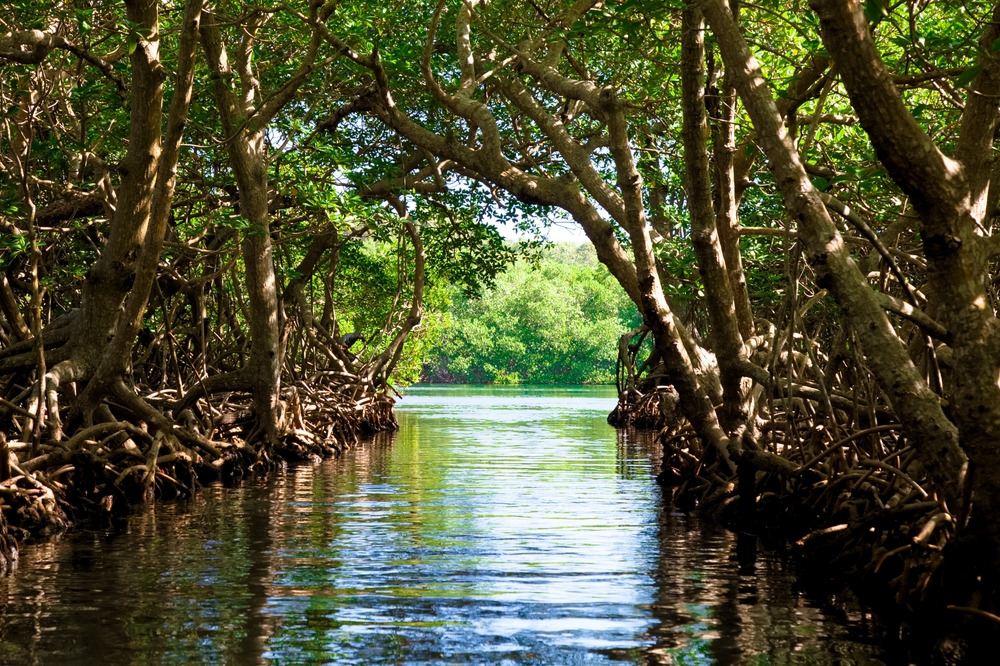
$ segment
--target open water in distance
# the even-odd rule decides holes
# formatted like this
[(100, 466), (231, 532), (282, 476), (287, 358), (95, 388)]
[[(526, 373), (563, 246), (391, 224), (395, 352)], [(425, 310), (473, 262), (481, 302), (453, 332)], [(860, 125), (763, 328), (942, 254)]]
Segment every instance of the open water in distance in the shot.
[(738, 557), (733, 534), (665, 509), (651, 473), (656, 450), (647, 440), (614, 431), (604, 420), (614, 403), (613, 388), (566, 388), (413, 387), (399, 406), (400, 433), (365, 445), (344, 456), (233, 489), (207, 488), (195, 501), (165, 504), (131, 519), (125, 531), (78, 531), (23, 551), (21, 570), (0, 583), (0, 664), (452, 664), (771, 664), (850, 665), (890, 663), (866, 637), (863, 615), (806, 599), (794, 590), (791, 573), (778, 559)]

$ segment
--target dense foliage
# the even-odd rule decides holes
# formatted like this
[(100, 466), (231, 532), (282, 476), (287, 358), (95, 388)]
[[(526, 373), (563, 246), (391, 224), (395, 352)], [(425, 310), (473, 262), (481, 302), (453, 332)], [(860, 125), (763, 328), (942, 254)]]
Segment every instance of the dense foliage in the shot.
[(563, 243), (547, 249), (534, 261), (523, 259), (497, 278), (496, 282), (479, 298), (471, 299), (457, 294), (448, 311), (445, 326), (436, 345), (428, 350), (423, 376), (427, 381), (452, 383), (605, 384), (614, 382), (618, 338), (626, 331), (639, 325), (640, 321), (634, 305), (621, 290), (608, 271), (598, 263), (592, 246)]

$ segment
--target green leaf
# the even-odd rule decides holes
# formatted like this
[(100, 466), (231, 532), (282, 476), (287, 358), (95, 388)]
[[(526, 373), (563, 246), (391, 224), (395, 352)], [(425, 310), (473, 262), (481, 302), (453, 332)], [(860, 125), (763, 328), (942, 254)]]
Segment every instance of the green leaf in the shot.
[(995, 40), (994, 41), (991, 46), (991, 53), (995, 53), (1000, 52), (1000, 38), (999, 38)]
[(967, 69), (956, 79), (955, 84), (958, 87), (964, 87), (970, 83), (979, 75), (983, 68), (983, 63), (971, 66)]
[(884, 17), (888, 15), (888, 12), (882, 0), (866, 0), (865, 5), (865, 15), (869, 22), (873, 25), (877, 24)]

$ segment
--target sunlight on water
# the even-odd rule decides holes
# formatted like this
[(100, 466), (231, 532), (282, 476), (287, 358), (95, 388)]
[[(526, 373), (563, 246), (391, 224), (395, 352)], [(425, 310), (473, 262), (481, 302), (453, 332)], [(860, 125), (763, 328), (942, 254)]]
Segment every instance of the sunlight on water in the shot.
[(735, 535), (664, 509), (652, 477), (656, 448), (644, 437), (614, 431), (604, 420), (614, 404), (614, 390), (604, 387), (571, 388), (413, 387), (399, 405), (400, 433), (367, 444), (340, 458), (232, 489), (208, 488), (196, 501), (164, 505), (131, 520), (126, 531), (78, 532), (25, 550), (21, 571), (0, 585), (0, 663), (152, 663), (399, 664), (438, 663), (533, 664), (881, 664), (856, 615), (815, 603), (798, 594), (782, 561), (765, 557), (737, 557)]

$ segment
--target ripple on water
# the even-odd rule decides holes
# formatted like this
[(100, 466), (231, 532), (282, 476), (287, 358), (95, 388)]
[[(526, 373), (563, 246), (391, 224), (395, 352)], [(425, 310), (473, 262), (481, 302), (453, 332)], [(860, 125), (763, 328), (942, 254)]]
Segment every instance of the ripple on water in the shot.
[(0, 663), (285, 663), (386, 664), (451, 663), (526, 664), (888, 664), (867, 639), (859, 612), (813, 602), (794, 590), (791, 574), (781, 559), (737, 556), (735, 535), (665, 510), (651, 476), (657, 450), (644, 438), (611, 429), (604, 420), (614, 403), (614, 391), (605, 387), (563, 388), (415, 387), (399, 405), (400, 433), (365, 445), (340, 458), (232, 489), (210, 488), (197, 501), (164, 505), (132, 519), (124, 532), (78, 532), (26, 550), (21, 572), (0, 584)]

